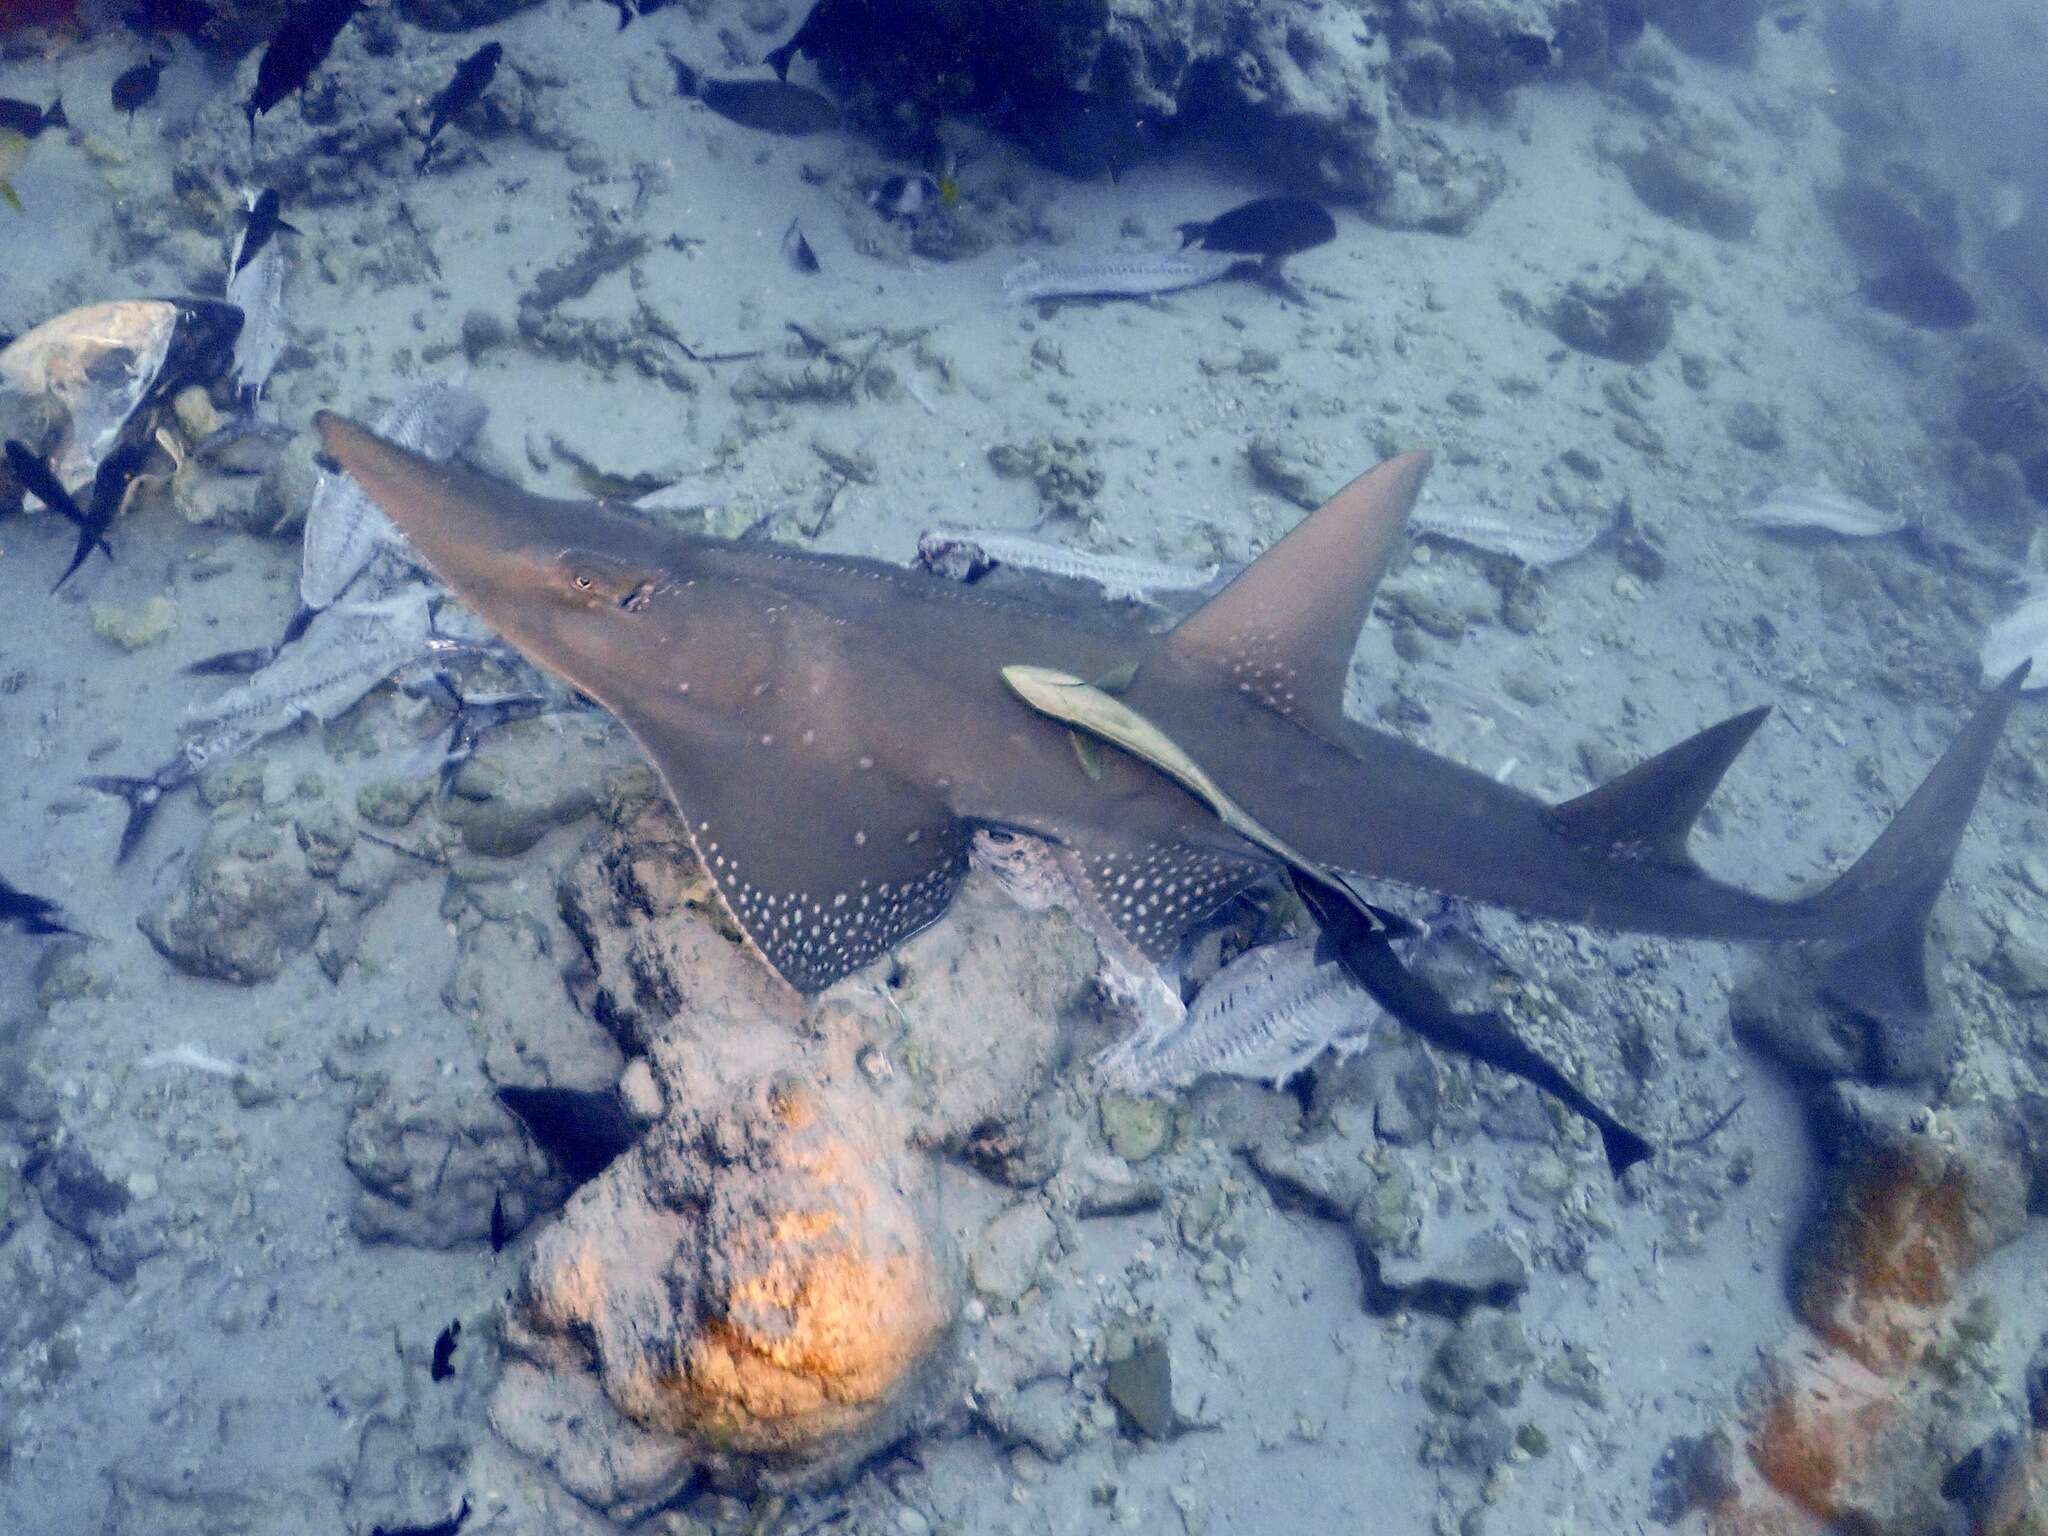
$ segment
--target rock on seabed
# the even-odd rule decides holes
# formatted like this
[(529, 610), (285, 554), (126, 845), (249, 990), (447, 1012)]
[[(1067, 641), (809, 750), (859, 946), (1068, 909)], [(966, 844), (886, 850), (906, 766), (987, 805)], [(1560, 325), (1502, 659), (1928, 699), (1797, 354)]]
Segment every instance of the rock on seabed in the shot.
[(674, 1436), (718, 1483), (741, 1489), (801, 1486), (833, 1476), (910, 1429), (932, 1402), (960, 1301), (955, 1269), (890, 1146), (865, 1128), (858, 1102), (780, 1075), (742, 1086), (723, 1109), (674, 1115), (572, 1201), (561, 1222), (540, 1237), (513, 1333), (527, 1354), (558, 1367), (576, 1362), (595, 1372), (611, 1405), (631, 1423)]

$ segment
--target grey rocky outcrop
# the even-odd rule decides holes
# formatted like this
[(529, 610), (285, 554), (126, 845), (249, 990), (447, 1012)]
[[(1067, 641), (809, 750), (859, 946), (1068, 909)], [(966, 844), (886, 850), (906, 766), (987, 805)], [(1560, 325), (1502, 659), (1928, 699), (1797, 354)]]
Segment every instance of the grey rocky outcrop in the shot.
[(304, 851), (278, 828), (257, 820), (214, 825), (189, 865), (182, 883), (139, 920), (142, 930), (165, 958), (187, 974), (245, 984), (274, 978), (294, 956), (311, 947), (322, 923), (322, 906)]

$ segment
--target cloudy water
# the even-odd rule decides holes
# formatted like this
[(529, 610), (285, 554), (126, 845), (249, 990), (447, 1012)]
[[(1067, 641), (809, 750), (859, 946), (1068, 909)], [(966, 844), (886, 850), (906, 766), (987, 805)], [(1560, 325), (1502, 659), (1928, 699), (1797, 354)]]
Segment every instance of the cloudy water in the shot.
[(2018, 0), (1707, 0), (1056, 5), (924, 0), (0, 0), (0, 1485), (0, 1530), (26, 1536), (1174, 1532), (2048, 1533), (2048, 107), (2048, 21)]

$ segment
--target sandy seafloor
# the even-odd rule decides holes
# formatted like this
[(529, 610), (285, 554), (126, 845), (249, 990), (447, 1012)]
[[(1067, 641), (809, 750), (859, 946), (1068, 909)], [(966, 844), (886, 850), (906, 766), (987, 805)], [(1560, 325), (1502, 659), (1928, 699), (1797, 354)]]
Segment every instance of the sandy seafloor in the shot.
[[(1933, 567), (1916, 603), (1892, 577), (1926, 562), (1897, 540), (1816, 546), (1760, 538), (1731, 519), (1753, 488), (1823, 475), (1966, 535), (1937, 447), (1944, 346), (1866, 308), (1811, 192), (1837, 163), (1818, 42), (1771, 32), (1752, 73), (1676, 62), (1679, 91), (1729, 125), (1764, 209), (1752, 240), (1725, 244), (1645, 211), (1591, 140), (1627, 109), (1586, 86), (1524, 89), (1500, 120), (1446, 130), (1505, 157), (1509, 187), (1465, 237), (1392, 232), (1340, 211), (1338, 240), (1293, 264), (1306, 305), (1236, 282), (1144, 303), (1023, 311), (1000, 304), (1000, 276), (1020, 258), (1154, 242), (1259, 190), (1193, 164), (1143, 166), (1116, 184), (1063, 181), (990, 144), (962, 178), (993, 248), (953, 264), (913, 260), (859, 199), (854, 177), (893, 168), (860, 142), (767, 140), (671, 97), (657, 42), (715, 57), (679, 11), (618, 31), (605, 5), (527, 13), (494, 31), (586, 154), (493, 139), (482, 162), (457, 128), (433, 174), (393, 178), (441, 262), (442, 278), (380, 288), (362, 258), (390, 233), (391, 205), (299, 210), (289, 302), (296, 343), (262, 410), (297, 428), (322, 406), (368, 418), (478, 309), (510, 319), (517, 293), (581, 243), (571, 193), (617, 208), (655, 243), (634, 270), (643, 297), (699, 349), (781, 348), (787, 323), (931, 328), (887, 357), (918, 394), (788, 409), (745, 431), (726, 369), (696, 369), (693, 394), (502, 346), (469, 371), (491, 412), (479, 456), (535, 487), (573, 493), (557, 440), (599, 465), (708, 475), (788, 537), (827, 481), (811, 439), (870, 453), (875, 481), (843, 488), (819, 547), (904, 560), (932, 522), (1027, 528), (1040, 512), (1032, 485), (995, 474), (991, 445), (1084, 436), (1105, 477), (1091, 527), (1049, 532), (1156, 559), (1241, 563), (1301, 515), (1251, 480), (1245, 445), (1268, 433), (1311, 461), (1327, 490), (1397, 447), (1436, 448), (1433, 495), (1532, 513), (1549, 464), (1576, 448), (1603, 465), (1596, 501), (1630, 499), (1669, 557), (1662, 580), (1636, 581), (1606, 549), (1546, 574), (1538, 632), (1510, 633), (1478, 559), (1438, 548), (1390, 579), (1475, 617), (1404, 662), (1376, 620), (1354, 664), (1352, 712), (1373, 720), (1398, 696), (1431, 711), (1418, 739), (1547, 796), (1585, 787), (1583, 761), (1636, 757), (1758, 701), (1780, 707), (1729, 779), (1698, 846), (1717, 873), (1781, 891), (1845, 864), (1918, 781), (1976, 694), (1976, 625), (2000, 594)], [(396, 1467), (434, 1446), (474, 1505), (471, 1532), (608, 1529), (492, 1435), (482, 1415), (497, 1361), (488, 1326), (471, 1326), (452, 1383), (426, 1382), (424, 1353), (448, 1317), (482, 1320), (512, 1287), (524, 1248), (365, 1246), (351, 1232), (341, 1052), (402, 1079), (481, 1091), (474, 1033), (440, 1001), (457, 939), (433, 868), (400, 879), (337, 985), (303, 955), (274, 981), (243, 988), (175, 972), (135, 925), (178, 881), (207, 814), (188, 791), (170, 800), (134, 861), (113, 869), (121, 806), (71, 787), (84, 772), (143, 772), (168, 755), (181, 711), (220, 685), (178, 673), (194, 657), (271, 638), (294, 605), (297, 543), (190, 524), (161, 502), (116, 526), (115, 552), (49, 597), (72, 538), (40, 513), (0, 528), (0, 868), (90, 932), (91, 987), (43, 1012), (34, 999), (40, 942), (0, 930), (0, 1058), (46, 1085), (95, 1166), (161, 1215), (162, 1249), (115, 1284), (20, 1191), (0, 1259), (0, 1530), (350, 1530), (439, 1516)], [(1756, 1352), (1784, 1335), (1786, 1246), (1816, 1177), (1794, 1091), (1728, 1037), (1726, 992), (1750, 957), (1725, 948), (1501, 926), (1528, 974), (1569, 981), (1593, 1079), (1627, 1102), (1614, 1036), (1629, 1024), (1658, 1056), (1660, 1135), (1746, 1097), (1725, 1131), (1616, 1190), (1582, 1146), (1566, 1202), (1515, 1195), (1529, 1146), (1458, 1135), (1425, 1150), (1443, 1198), (1515, 1233), (1537, 1260), (1519, 1312), (1540, 1358), (1578, 1343), (1605, 1366), (1599, 1407), (1529, 1383), (1510, 1417), (1542, 1427), (1551, 1449), (1479, 1480), (1419, 1457), (1432, 1415), (1417, 1384), (1446, 1323), (1367, 1315), (1344, 1232), (1275, 1203), (1241, 1163), (1207, 1154), (1236, 1226), (1221, 1279), (1178, 1239), (1172, 1210), (1059, 1225), (1040, 1288), (1081, 1331), (1134, 1306), (1174, 1318), (1177, 1397), (1212, 1428), (1163, 1444), (1129, 1440), (1102, 1406), (1061, 1462), (971, 1430), (883, 1461), (849, 1496), (854, 1530), (1444, 1530), (1484, 1504), (1488, 1531), (1634, 1531), (1646, 1523), (1651, 1467), (1671, 1437), (1725, 1423)], [(99, 297), (211, 290), (219, 270), (165, 250), (110, 270), (110, 198), (92, 157), (53, 137), (14, 178), (34, 223), (8, 222), (0, 294), (9, 327)], [(167, 197), (178, 130), (212, 85), (181, 49), (157, 106), (126, 126), (105, 106), (107, 82), (141, 46), (102, 35), (53, 60), (0, 66), (0, 93), (42, 99), (60, 85), (75, 126), (119, 163), (128, 198)], [(2005, 912), (2041, 913), (2015, 862), (2040, 846), (2043, 808), (2014, 766), (2048, 744), (2034, 697), (2017, 711), (1937, 922), (1939, 949), (1983, 957)], [(1689, 295), (1672, 348), (1640, 371), (1572, 353), (1503, 300), (1653, 261)], [(1964, 1282), (1999, 1298), (2008, 1368), (2048, 1330), (2048, 1236), (2037, 1223)], [(594, 782), (633, 758), (622, 732), (584, 716), (509, 733), (490, 752), (542, 751)], [(362, 776), (309, 728), (261, 747), (268, 797), (286, 799), (304, 775)], [(95, 636), (92, 605), (133, 606), (167, 590), (179, 606), (170, 638), (130, 656)], [(537, 921), (589, 824), (562, 829), (500, 871)], [(142, 1059), (180, 1043), (252, 1068), (278, 1092), (245, 1108), (222, 1078)], [(1627, 373), (1665, 447), (1655, 459), (1617, 440), (1602, 385)], [(1962, 1021), (2024, 1017), (1967, 961), (1941, 967)], [(1014, 1194), (956, 1171), (945, 1186), (963, 1247)], [(1732, 442), (1723, 420), (1744, 399), (1777, 413), (1784, 447), (1761, 455)], [(777, 250), (799, 216), (825, 271), (800, 277)], [(578, 307), (630, 315), (629, 274), (615, 273)], [(1572, 1201), (1612, 1231), (1559, 1241)], [(1681, 353), (1707, 360), (1704, 388), (1681, 381)], [(1059, 245), (1013, 244), (1034, 223)]]

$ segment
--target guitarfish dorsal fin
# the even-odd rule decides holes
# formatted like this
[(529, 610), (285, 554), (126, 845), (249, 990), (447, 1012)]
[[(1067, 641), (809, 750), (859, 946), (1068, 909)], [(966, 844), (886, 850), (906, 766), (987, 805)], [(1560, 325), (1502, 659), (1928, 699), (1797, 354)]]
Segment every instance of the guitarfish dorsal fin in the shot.
[(1358, 477), (1270, 548), (1171, 633), (1167, 651), (1214, 666), (1276, 711), (1316, 725), (1341, 719), (1345, 678), (1374, 592), (1401, 537), (1431, 461), (1428, 453), (1414, 452), (1388, 461)]

